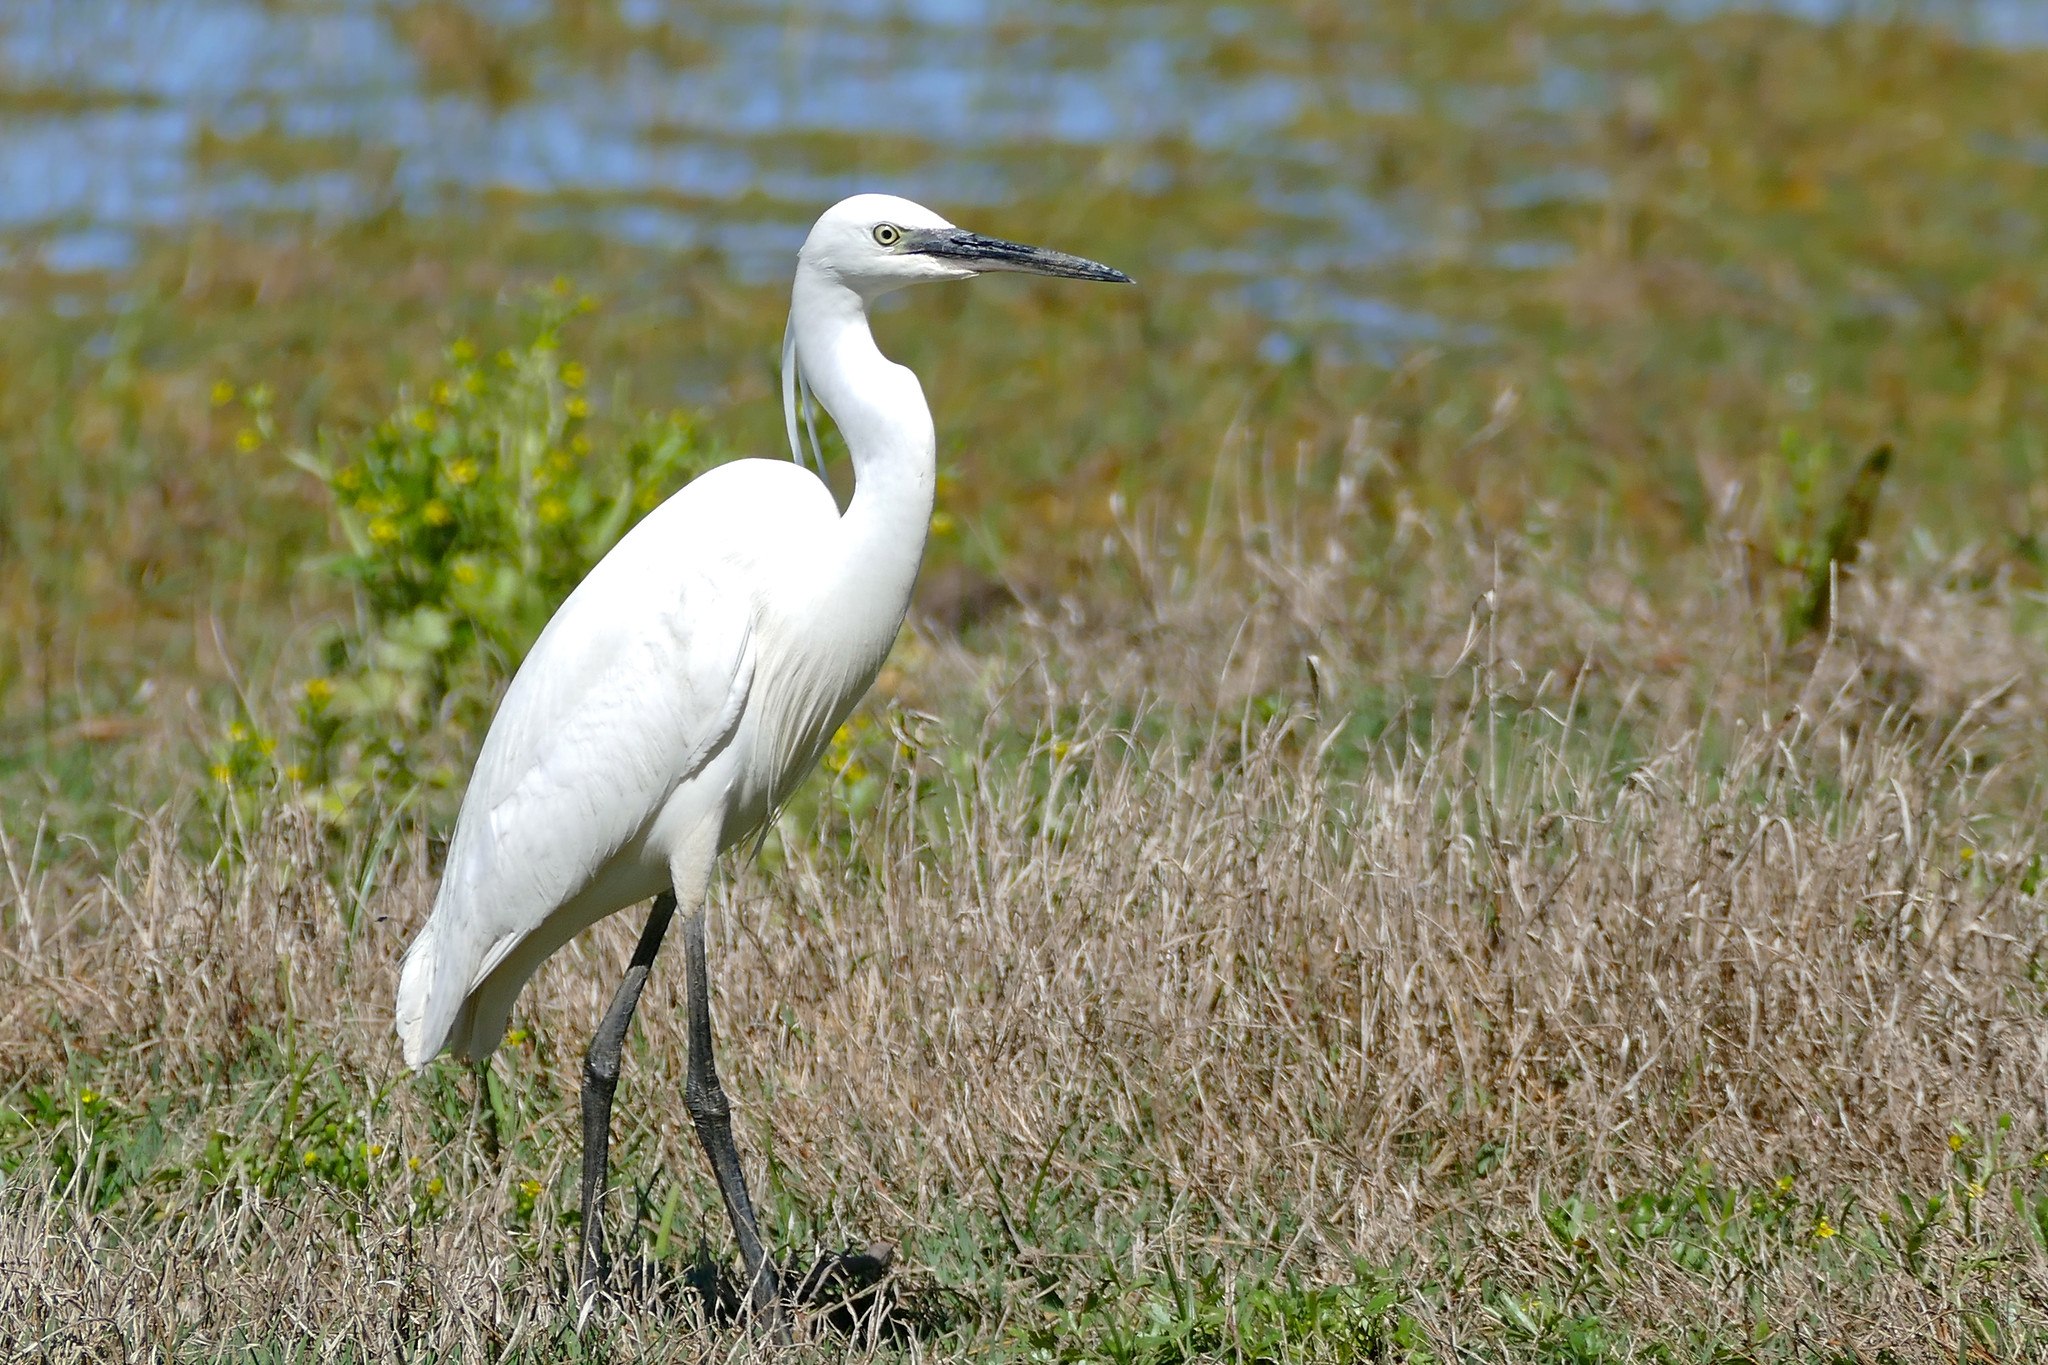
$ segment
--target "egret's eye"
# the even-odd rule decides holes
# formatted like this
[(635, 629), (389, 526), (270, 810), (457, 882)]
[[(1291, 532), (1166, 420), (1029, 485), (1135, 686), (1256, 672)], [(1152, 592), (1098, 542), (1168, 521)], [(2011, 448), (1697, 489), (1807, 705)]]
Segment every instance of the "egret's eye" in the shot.
[(884, 247), (891, 247), (898, 243), (903, 235), (901, 229), (892, 224), (883, 223), (876, 226), (873, 230), (873, 238), (880, 245)]

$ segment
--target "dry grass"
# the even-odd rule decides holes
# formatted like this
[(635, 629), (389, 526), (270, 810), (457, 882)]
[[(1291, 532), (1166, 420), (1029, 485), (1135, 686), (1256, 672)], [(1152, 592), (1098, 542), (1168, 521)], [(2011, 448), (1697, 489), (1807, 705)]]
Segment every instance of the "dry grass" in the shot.
[[(713, 963), (724, 1063), (755, 1185), (788, 1254), (881, 1237), (902, 1243), (906, 1293), (936, 1314), (886, 1355), (1068, 1358), (1881, 1359), (2032, 1358), (2048, 1335), (2044, 930), (2033, 796), (2043, 662), (1999, 589), (1948, 590), (1935, 572), (1848, 584), (1835, 640), (1786, 652), (1768, 594), (1731, 554), (1660, 599), (1619, 548), (1566, 556), (1535, 534), (1480, 553), (1419, 523), (1389, 538), (1372, 570), (1260, 522), (1224, 551), (1190, 548), (1181, 567), (1135, 524), (1104, 561), (1139, 591), (1037, 606), (980, 651), (924, 639), (902, 654), (891, 703), (816, 818), (718, 893)], [(465, 1075), (404, 1076), (385, 1020), (395, 961), (432, 888), (418, 837), (343, 849), (284, 809), (205, 863), (163, 816), (97, 881), (31, 862), (14, 821), (0, 1038), (8, 1176), (0, 1222), (0, 1338), (11, 1358), (306, 1358), (724, 1358), (752, 1352), (744, 1337), (647, 1310), (610, 1312), (578, 1336), (560, 1284), (573, 1244), (574, 1090), (581, 1047), (637, 926), (623, 916), (559, 956), (521, 1006), (531, 1037), (499, 1057), (489, 1124)], [(714, 1194), (681, 1113), (681, 1006), (672, 972), (656, 974), (627, 1067), (619, 1185), (671, 1262), (725, 1243)]]

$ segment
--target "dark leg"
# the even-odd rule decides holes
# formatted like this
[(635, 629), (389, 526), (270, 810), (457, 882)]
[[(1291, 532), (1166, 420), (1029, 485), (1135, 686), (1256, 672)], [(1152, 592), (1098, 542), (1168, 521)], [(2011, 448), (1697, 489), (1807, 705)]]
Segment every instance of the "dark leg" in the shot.
[(582, 1249), (579, 1281), (580, 1297), (587, 1306), (603, 1288), (607, 1267), (602, 1225), (602, 1208), (608, 1176), (609, 1122), (621, 1064), (622, 1045), (641, 994), (676, 907), (675, 895), (671, 891), (657, 897), (622, 981), (591, 1042), (585, 1057), (581, 1098), (583, 1133), (582, 1191)]
[(476, 1087), (475, 1118), (481, 1134), (487, 1161), (495, 1166), (500, 1156), (501, 1144), (497, 1110), (490, 1093), (491, 1063), (487, 1060), (471, 1063), (472, 1077)]
[(701, 905), (686, 919), (684, 931), (688, 982), (689, 1057), (685, 1101), (717, 1179), (739, 1247), (749, 1284), (749, 1298), (757, 1321), (771, 1326), (779, 1338), (787, 1335), (787, 1326), (782, 1317), (778, 1271), (763, 1249), (731, 1130), (728, 1102), (717, 1077), (713, 1056), (705, 943), (705, 912)]

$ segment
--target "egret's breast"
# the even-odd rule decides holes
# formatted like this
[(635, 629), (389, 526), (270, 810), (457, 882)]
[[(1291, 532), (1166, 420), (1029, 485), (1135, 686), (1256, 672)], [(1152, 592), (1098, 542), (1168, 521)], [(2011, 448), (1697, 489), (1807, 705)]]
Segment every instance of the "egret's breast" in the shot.
[(730, 518), (699, 523), (719, 526), (734, 584), (748, 584), (753, 598), (751, 685), (731, 741), (697, 777), (683, 783), (664, 808), (646, 852), (659, 856), (706, 820), (718, 823), (720, 847), (730, 847), (754, 835), (807, 777), (834, 734), (871, 686), (893, 645), (906, 613), (922, 535), (889, 536), (883, 545), (841, 515), (822, 484), (792, 465), (748, 461), (744, 485), (736, 476)]
[(907, 609), (907, 601), (879, 600), (843, 579), (812, 578), (817, 587), (764, 603), (757, 634), (754, 685), (735, 745), (740, 751), (722, 842), (727, 847), (754, 834), (784, 804), (811, 772), (836, 732), (870, 688), (892, 648)]

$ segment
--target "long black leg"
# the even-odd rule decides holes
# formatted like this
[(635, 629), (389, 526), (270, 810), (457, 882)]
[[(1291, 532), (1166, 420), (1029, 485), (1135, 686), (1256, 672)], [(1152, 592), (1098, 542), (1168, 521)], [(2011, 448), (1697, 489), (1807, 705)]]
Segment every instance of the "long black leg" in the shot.
[(583, 1131), (582, 1191), (582, 1241), (579, 1286), (581, 1299), (587, 1306), (601, 1290), (608, 1272), (602, 1225), (602, 1208), (608, 1176), (609, 1123), (621, 1064), (622, 1046), (643, 989), (678, 902), (671, 891), (656, 898), (625, 975), (585, 1054), (581, 1100)]
[(688, 990), (689, 1060), (684, 1099), (720, 1187), (749, 1281), (749, 1298), (757, 1321), (771, 1326), (779, 1338), (788, 1331), (781, 1310), (779, 1276), (762, 1245), (731, 1130), (729, 1104), (717, 1077), (713, 1054), (705, 944), (705, 912), (701, 904), (686, 920), (684, 928)]

